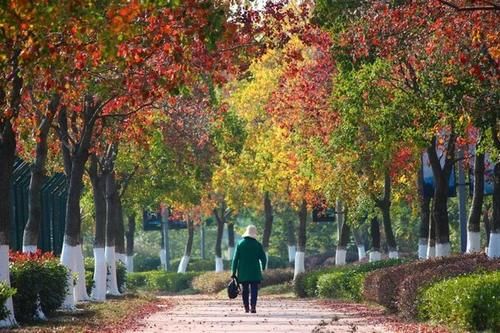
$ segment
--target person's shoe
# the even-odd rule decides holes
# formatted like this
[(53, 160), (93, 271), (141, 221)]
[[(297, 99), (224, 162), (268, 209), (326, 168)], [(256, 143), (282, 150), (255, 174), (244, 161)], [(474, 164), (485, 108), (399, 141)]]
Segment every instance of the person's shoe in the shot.
[(251, 313), (256, 313), (256, 309), (257, 308), (253, 307), (252, 306)]
[(245, 313), (249, 313), (250, 312), (249, 307), (245, 307)]

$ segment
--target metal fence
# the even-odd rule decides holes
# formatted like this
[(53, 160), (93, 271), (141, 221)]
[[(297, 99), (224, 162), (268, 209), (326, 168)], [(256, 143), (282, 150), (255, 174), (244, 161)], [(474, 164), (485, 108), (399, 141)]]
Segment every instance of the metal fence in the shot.
[[(67, 194), (67, 184), (65, 174), (58, 173), (50, 177), (46, 177), (42, 186), (41, 194), (42, 206), (42, 222), (40, 227), (40, 231), (38, 247), (45, 251), (52, 251), (56, 254), (60, 254), (62, 247), (64, 234), (65, 216), (65, 210)], [(11, 187), (12, 209), (10, 231), (10, 247), (14, 250), (21, 250), (24, 228), (28, 219), (28, 192), (31, 174), (30, 171), (31, 165), (20, 159), (17, 159), (14, 165), (13, 181)]]

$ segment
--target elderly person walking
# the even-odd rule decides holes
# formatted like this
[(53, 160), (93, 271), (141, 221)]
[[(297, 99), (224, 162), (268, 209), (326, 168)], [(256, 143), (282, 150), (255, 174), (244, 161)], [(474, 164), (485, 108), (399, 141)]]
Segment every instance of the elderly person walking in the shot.
[[(259, 284), (262, 279), (262, 275), (261, 268), (266, 269), (267, 259), (263, 247), (260, 242), (256, 241), (257, 235), (257, 228), (253, 225), (249, 225), (242, 236), (243, 238), (237, 245), (232, 262), (232, 278), (237, 277), (239, 283), (241, 283), (243, 288), (242, 295), (245, 312), (249, 312), (251, 307), (251, 312), (256, 314), (256, 308)], [(251, 292), (250, 304), (249, 301), (249, 296)]]

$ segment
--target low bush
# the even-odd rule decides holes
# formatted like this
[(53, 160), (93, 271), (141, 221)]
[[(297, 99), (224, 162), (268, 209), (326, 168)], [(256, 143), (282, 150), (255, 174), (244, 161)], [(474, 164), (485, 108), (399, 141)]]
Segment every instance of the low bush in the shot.
[(378, 303), (393, 311), (397, 311), (396, 300), (399, 285), (408, 277), (427, 270), (433, 270), (440, 266), (453, 264), (462, 261), (467, 261), (473, 258), (479, 258), (479, 260), (488, 260), (484, 254), (469, 254), (467, 255), (461, 255), (437, 258), (421, 261), (415, 261), (397, 266), (374, 271), (367, 275), (364, 280), (363, 297), (366, 300)]
[(3, 320), (7, 318), (9, 314), (10, 314), (8, 309), (6, 308), (5, 304), (8, 298), (12, 296), (16, 293), (16, 289), (9, 287), (6, 283), (2, 282), (0, 282), (0, 320)]
[(49, 314), (61, 306), (64, 300), (68, 288), (67, 269), (50, 253), (42, 253), (38, 251), (35, 253), (30, 253), (10, 252), (10, 274), (11, 284), (17, 291), (13, 297), (14, 311), (17, 320), (21, 322), (28, 322), (33, 320), (39, 306), (45, 314)]
[[(230, 281), (230, 273), (226, 271), (227, 272), (207, 272), (198, 276), (193, 279), (193, 288), (198, 290), (203, 293), (216, 293), (224, 289)], [(293, 278), (293, 271), (290, 269), (270, 269), (268, 270), (264, 270), (263, 275), (263, 279), (259, 287), (264, 287), (291, 281)]]
[(200, 274), (195, 272), (181, 273), (158, 271), (153, 271), (149, 272), (137, 272), (128, 274), (126, 283), (128, 288), (132, 290), (142, 289), (144, 290), (164, 292), (178, 292), (190, 288), (193, 278)]
[(161, 265), (161, 261), (159, 255), (157, 256), (151, 256), (141, 253), (137, 253), (134, 257), (134, 271), (139, 272), (144, 272), (157, 270), (159, 269)]
[(303, 298), (308, 297), (316, 297), (317, 282), (320, 276), (326, 274), (342, 270), (339, 268), (332, 267), (330, 268), (324, 268), (324, 269), (307, 272), (302, 273), (297, 275), (294, 282), (294, 291), (297, 297)]
[(319, 277), (317, 284), (317, 292), (318, 296), (324, 298), (347, 299), (357, 301), (361, 301), (361, 295), (362, 283), (365, 273), (360, 273), (353, 270), (336, 272), (324, 274)]
[[(294, 288), (295, 292), (298, 297), (312, 297), (319, 296), (336, 298), (335, 293), (332, 289), (337, 288), (344, 296), (339, 298), (357, 299), (361, 298), (362, 285), (358, 284), (363, 282), (365, 273), (381, 268), (399, 265), (405, 261), (402, 259), (390, 259), (367, 263), (359, 263), (351, 265), (341, 266), (334, 266), (315, 271), (307, 272), (299, 275), (295, 280)], [(327, 274), (335, 274), (329, 277), (325, 277), (322, 283), (322, 293), (320, 296), (318, 281), (320, 277)], [(328, 285), (327, 280), (336, 282), (331, 286)], [(348, 279), (353, 278), (352, 284)], [(363, 279), (358, 275), (363, 275)], [(342, 274), (346, 274), (345, 278)]]
[(483, 274), (476, 274), (449, 279), (435, 284), (423, 292), (419, 299), (419, 318), (426, 320), (430, 320), (439, 323), (445, 324), (451, 327), (466, 330), (479, 331), (490, 330), (493, 332), (500, 332), (500, 287), (500, 272)]
[(396, 303), (397, 309), (404, 318), (409, 319), (414, 319), (417, 314), (417, 300), (419, 292), (432, 284), (445, 279), (475, 272), (486, 272), (500, 270), (500, 260), (493, 260), (489, 259), (485, 256), (475, 256), (468, 259), (422, 271), (411, 275), (401, 282), (396, 293)]

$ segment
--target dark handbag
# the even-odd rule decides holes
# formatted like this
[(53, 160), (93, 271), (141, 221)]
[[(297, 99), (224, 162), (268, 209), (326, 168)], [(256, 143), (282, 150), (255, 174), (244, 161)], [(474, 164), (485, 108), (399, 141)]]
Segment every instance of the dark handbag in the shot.
[(232, 279), (228, 285), (227, 288), (228, 297), (231, 299), (233, 299), (237, 297), (240, 292), (240, 287), (237, 278), (232, 278)]

